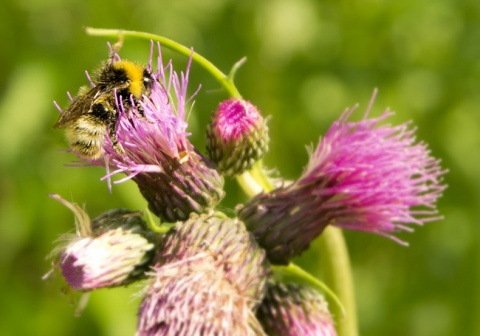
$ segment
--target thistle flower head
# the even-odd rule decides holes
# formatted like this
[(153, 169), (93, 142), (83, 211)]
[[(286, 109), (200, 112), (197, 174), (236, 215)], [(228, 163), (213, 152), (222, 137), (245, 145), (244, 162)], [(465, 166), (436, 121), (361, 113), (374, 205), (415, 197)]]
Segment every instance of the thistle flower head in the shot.
[(379, 118), (368, 118), (368, 108), (364, 119), (358, 122), (347, 122), (354, 109), (349, 109), (332, 126), (311, 155), (310, 161), (300, 178), (293, 184), (275, 189), (271, 193), (259, 195), (252, 200), (240, 211), (239, 216), (256, 236), (261, 246), (266, 249), (271, 261), (287, 264), (291, 257), (298, 255), (306, 249), (311, 241), (322, 232), (326, 225), (330, 224), (342, 228), (366, 231), (387, 236), (399, 242), (391, 233), (403, 230), (412, 231), (406, 224), (419, 224), (438, 219), (435, 203), (445, 187), (442, 183), (442, 175), (446, 172), (439, 167), (440, 161), (431, 156), (426, 144), (415, 140), (415, 130), (407, 123), (397, 126), (379, 124), (393, 114), (386, 110)]
[(155, 240), (154, 234), (147, 228), (146, 224), (141, 218), (141, 213), (123, 209), (113, 209), (102, 214), (91, 221), (89, 217), (83, 209), (62, 199), (58, 195), (52, 196), (59, 200), (73, 210), (76, 217), (77, 231), (74, 237), (64, 236), (65, 243), (53, 252), (58, 256), (57, 267), (61, 269), (63, 276), (70, 287), (76, 290), (86, 291), (98, 288), (122, 286), (143, 278), (153, 258), (153, 251)]
[(264, 330), (267, 334), (272, 336), (281, 335), (301, 336), (306, 335), (329, 336), (335, 336), (337, 335), (332, 318), (329, 312), (327, 303), (321, 294), (310, 288), (293, 284), (269, 283), (265, 297), (257, 312), (257, 316)]
[(245, 230), (243, 223), (220, 214), (194, 216), (184, 223), (178, 223), (165, 237), (157, 252), (152, 282), (147, 288), (140, 309), (137, 335), (177, 335), (181, 334), (190, 335), (202, 334), (223, 335), (254, 335), (260, 328), (254, 316), (253, 312), (264, 292), (269, 269), (264, 252), (260, 249), (251, 235)]
[(193, 146), (187, 139), (190, 134), (186, 131), (188, 124), (186, 120), (186, 105), (193, 97), (187, 98), (188, 77), (190, 66), (189, 62), (185, 73), (176, 74), (170, 61), (165, 67), (161, 55), (160, 47), (158, 47), (159, 53), (156, 66), (157, 70), (153, 71), (152, 63), (153, 53), (152, 51), (147, 71), (151, 73), (153, 79), (148, 97), (144, 96), (139, 102), (135, 102), (131, 96), (131, 104), (125, 107), (121, 98), (117, 95), (116, 103), (119, 116), (117, 123), (116, 132), (117, 139), (126, 153), (118, 153), (107, 136), (105, 140), (104, 149), (110, 164), (118, 169), (111, 174), (121, 172), (126, 173), (128, 178), (132, 178), (140, 173), (149, 172), (163, 172), (163, 165), (170, 160), (182, 161), (187, 153), (193, 150)]
[(359, 122), (346, 122), (352, 110), (343, 114), (339, 121), (335, 122), (312, 154), (309, 163), (297, 184), (297, 188), (321, 181), (323, 186), (316, 195), (328, 195), (336, 197), (328, 201), (328, 206), (342, 206), (342, 210), (336, 214), (333, 225), (347, 229), (361, 230), (386, 235), (392, 238), (389, 233), (402, 230), (411, 231), (405, 224), (419, 224), (438, 219), (435, 203), (445, 188), (441, 178), (445, 171), (440, 168), (440, 161), (431, 156), (431, 152), (423, 142), (416, 142), (415, 129), (410, 127), (410, 122), (398, 126), (378, 125), (394, 113), (387, 110), (378, 118), (369, 119), (365, 118)]
[(268, 128), (264, 119), (256, 107), (249, 102), (242, 99), (232, 99), (221, 102), (214, 113), (207, 129), (207, 149), (210, 159), (215, 162), (217, 170), (225, 175), (232, 176), (240, 174), (246, 170), (250, 169), (268, 150)]
[(188, 139), (186, 116), (187, 103), (194, 97), (187, 98), (187, 87), (190, 62), (187, 67), (186, 72), (179, 75), (174, 72), (171, 61), (164, 67), (159, 47), (159, 55), (157, 61), (157, 70), (153, 73), (151, 56), (147, 69), (151, 74), (153, 80), (149, 94), (138, 101), (131, 97), (131, 103), (125, 106), (122, 99), (116, 96), (116, 107), (119, 114), (115, 132), (118, 143), (123, 150), (120, 154), (109, 137), (105, 135), (103, 160), (95, 160), (91, 163), (98, 165), (106, 165), (109, 170), (105, 178), (109, 179), (113, 174), (124, 173), (128, 176), (116, 182), (132, 179), (137, 183), (141, 192), (148, 202), (151, 211), (165, 221), (173, 222), (187, 219), (190, 213), (202, 213), (214, 207), (223, 197), (223, 180), (207, 159), (201, 156)]

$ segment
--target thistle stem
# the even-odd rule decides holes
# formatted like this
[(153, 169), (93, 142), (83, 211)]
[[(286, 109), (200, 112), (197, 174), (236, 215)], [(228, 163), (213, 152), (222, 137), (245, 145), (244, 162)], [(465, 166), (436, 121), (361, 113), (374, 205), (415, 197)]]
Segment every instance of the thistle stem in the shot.
[(237, 182), (246, 194), (250, 197), (252, 197), (260, 193), (264, 190), (258, 182), (252, 175), (249, 171), (247, 171), (236, 177)]
[(335, 305), (341, 313), (342, 318), (345, 314), (345, 309), (341, 301), (335, 293), (324, 283), (309, 273), (304, 270), (300, 267), (292, 263), (291, 263), (286, 266), (280, 266), (272, 265), (272, 269), (275, 275), (282, 277), (282, 276), (286, 276), (293, 277), (295, 281), (315, 288), (320, 291), (325, 293)]
[[(116, 37), (133, 37), (160, 42), (162, 46), (177, 52), (185, 56), (189, 57), (191, 56), (194, 61), (205, 69), (215, 78), (216, 78), (232, 98), (241, 98), (240, 94), (233, 82), (233, 77), (234, 71), (227, 76), (212, 63), (201, 55), (186, 47), (172, 40), (162, 36), (143, 32), (114, 29), (103, 29), (88, 27), (85, 28), (86, 33), (93, 36)], [(232, 69), (235, 70), (239, 67)]]
[(258, 194), (262, 192), (269, 192), (274, 188), (268, 178), (263, 171), (261, 161), (258, 161), (253, 167), (250, 171), (247, 171), (236, 177), (237, 181), (246, 194), (250, 197), (253, 197)]
[(323, 257), (321, 266), (325, 275), (326, 281), (330, 288), (335, 292), (342, 303), (345, 311), (342, 311), (339, 306), (335, 304), (331, 307), (337, 326), (338, 336), (358, 336), (358, 330), (354, 288), (352, 273), (348, 251), (343, 234), (341, 230), (332, 226), (327, 226), (320, 238), (320, 254)]

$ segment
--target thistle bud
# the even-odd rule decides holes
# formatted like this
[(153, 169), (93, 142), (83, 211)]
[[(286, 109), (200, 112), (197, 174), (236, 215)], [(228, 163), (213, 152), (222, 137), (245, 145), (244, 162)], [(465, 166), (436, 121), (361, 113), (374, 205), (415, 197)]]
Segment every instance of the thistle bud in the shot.
[(241, 99), (231, 99), (221, 102), (214, 114), (211, 121), (207, 129), (207, 149), (210, 159), (215, 162), (217, 170), (221, 173), (228, 176), (235, 176), (251, 168), (268, 150), (268, 128), (266, 122), (255, 106), (249, 102)]
[(322, 295), (313, 289), (303, 286), (291, 284), (269, 283), (265, 297), (257, 312), (257, 317), (263, 328), (266, 333), (271, 336), (289, 335), (294, 336), (312, 335), (323, 336), (333, 336), (337, 335), (332, 318), (329, 312), (327, 303)]
[(140, 309), (137, 335), (156, 335), (160, 334), (177, 335), (246, 335), (263, 334), (254, 316), (253, 311), (263, 296), (269, 271), (269, 265), (265, 257), (264, 251), (259, 248), (252, 235), (248, 233), (241, 222), (218, 214), (194, 216), (184, 223), (178, 223), (165, 237), (157, 252), (152, 282), (147, 288)]
[(155, 234), (147, 228), (146, 224), (141, 218), (141, 213), (123, 209), (116, 209), (108, 211), (97, 217), (91, 222), (85, 211), (76, 205), (69, 204), (74, 211), (77, 222), (77, 234), (74, 238), (65, 237), (66, 243), (55, 251), (58, 253), (57, 265), (70, 287), (76, 290), (85, 291), (99, 288), (121, 286), (129, 284), (144, 277), (152, 261), (155, 238)]

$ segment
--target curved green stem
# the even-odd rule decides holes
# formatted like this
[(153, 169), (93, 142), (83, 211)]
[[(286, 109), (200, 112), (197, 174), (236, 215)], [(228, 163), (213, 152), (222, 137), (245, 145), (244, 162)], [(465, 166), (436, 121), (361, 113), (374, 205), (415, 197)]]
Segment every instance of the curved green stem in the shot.
[(338, 305), (334, 305), (332, 311), (336, 321), (338, 334), (340, 336), (358, 336), (358, 330), (354, 288), (353, 280), (348, 252), (344, 237), (341, 230), (332, 226), (328, 226), (320, 237), (320, 255), (322, 255), (322, 262), (321, 266), (325, 275), (326, 281), (339, 298), (345, 308), (345, 311), (339, 310)]
[(263, 189), (265, 192), (270, 191), (274, 189), (274, 186), (271, 181), (265, 173), (261, 159), (260, 161), (257, 161), (253, 168), (249, 171), (253, 177), (257, 182)]
[(241, 64), (242, 60), (236, 64), (228, 76), (221, 71), (212, 63), (201, 55), (186, 47), (170, 39), (157, 35), (143, 32), (114, 29), (103, 29), (88, 27), (85, 28), (86, 33), (93, 36), (116, 37), (134, 37), (143, 39), (147, 39), (160, 42), (162, 46), (168, 48), (188, 57), (192, 56), (193, 61), (194, 61), (208, 71), (212, 76), (218, 80), (223, 87), (224, 87), (231, 97), (237, 98), (241, 98), (240, 94), (233, 82), (233, 77), (236, 71)]
[(277, 266), (273, 265), (272, 268), (275, 274), (281, 276), (286, 275), (294, 278), (296, 282), (303, 283), (317, 289), (318, 290), (325, 293), (336, 306), (341, 313), (342, 318), (345, 314), (345, 309), (341, 301), (337, 295), (324, 283), (309, 273), (304, 270), (300, 267), (292, 263), (288, 264), (290, 265), (284, 266)]
[(262, 192), (268, 192), (273, 190), (274, 186), (273, 186), (263, 170), (261, 161), (258, 161), (250, 171), (245, 172), (240, 175), (236, 176), (237, 182), (248, 196), (252, 197)]
[(148, 223), (149, 228), (154, 232), (162, 234), (166, 234), (171, 228), (175, 226), (175, 223), (160, 222), (158, 225), (148, 208), (145, 210), (147, 225)]
[(264, 190), (258, 182), (252, 175), (248, 170), (240, 175), (236, 176), (236, 178), (237, 182), (246, 194), (251, 198), (260, 193)]

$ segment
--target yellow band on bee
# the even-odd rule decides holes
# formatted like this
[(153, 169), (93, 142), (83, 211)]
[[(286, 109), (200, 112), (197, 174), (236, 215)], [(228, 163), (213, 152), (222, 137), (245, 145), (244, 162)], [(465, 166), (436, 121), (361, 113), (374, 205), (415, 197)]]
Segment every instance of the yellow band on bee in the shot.
[(113, 64), (113, 68), (118, 70), (123, 69), (130, 80), (130, 85), (129, 90), (132, 95), (137, 99), (141, 98), (143, 92), (143, 88), (144, 68), (139, 65), (129, 61), (119, 61)]

